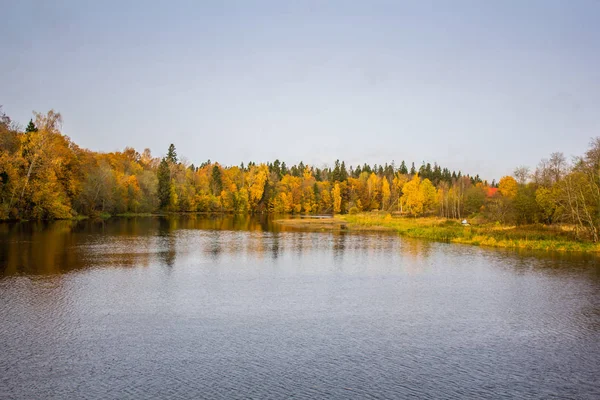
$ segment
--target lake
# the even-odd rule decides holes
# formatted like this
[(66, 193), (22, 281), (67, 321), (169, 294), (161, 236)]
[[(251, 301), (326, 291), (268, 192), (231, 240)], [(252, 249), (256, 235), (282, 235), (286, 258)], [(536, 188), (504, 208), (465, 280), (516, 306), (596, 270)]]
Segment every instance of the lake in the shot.
[(441, 398), (600, 399), (600, 264), (597, 257), (498, 250), (401, 238), (391, 233), (303, 232), (277, 226), (270, 218), (181, 216), (114, 219), (99, 221), (0, 224), (0, 399), (254, 398), (337, 399)]

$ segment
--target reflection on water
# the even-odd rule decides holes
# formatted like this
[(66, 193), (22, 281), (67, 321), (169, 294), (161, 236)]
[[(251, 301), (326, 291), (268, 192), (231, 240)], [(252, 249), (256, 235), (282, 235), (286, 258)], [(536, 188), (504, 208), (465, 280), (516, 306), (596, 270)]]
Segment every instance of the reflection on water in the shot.
[(98, 221), (0, 224), (0, 398), (284, 398), (600, 398), (600, 266), (594, 256), (505, 251), (400, 238), (390, 233), (305, 232), (275, 225), (270, 218), (240, 216), (218, 217), (183, 216), (164, 218), (135, 218)]
[[(220, 257), (242, 254), (276, 259), (286, 250), (298, 255), (306, 251), (321, 251), (331, 249), (336, 262), (343, 263), (346, 251), (360, 251), (365, 255), (381, 252), (398, 252), (400, 247), (399, 240), (381, 240), (382, 235), (389, 238), (390, 234), (358, 235), (346, 232), (302, 232), (296, 228), (278, 225), (267, 217), (232, 216), (212, 217), (192, 216), (111, 219), (106, 221), (65, 221), (0, 224), (0, 270), (3, 276), (24, 274), (31, 275), (57, 274), (87, 267), (108, 266), (147, 266), (157, 262), (170, 267), (174, 266), (178, 253), (187, 254), (194, 251), (210, 255), (211, 261), (218, 261)], [(421, 261), (426, 258), (431, 244), (425, 241), (405, 240), (402, 244), (402, 251), (405, 256)]]
[[(275, 259), (285, 252), (301, 255), (305, 251), (330, 251), (336, 263), (343, 263), (348, 252), (357, 253), (366, 257), (378, 253), (388, 256), (401, 252), (404, 260), (411, 259), (410, 268), (415, 268), (415, 273), (428, 265), (432, 247), (439, 248), (440, 244), (422, 240), (400, 239), (390, 233), (304, 232), (293, 227), (275, 224), (272, 218), (266, 217), (235, 216), (213, 217), (191, 215), (187, 216), (128, 218), (112, 219), (105, 221), (70, 221), (7, 223), (0, 223), (0, 276), (57, 274), (87, 267), (110, 266), (147, 266), (157, 263), (171, 267), (175, 265), (177, 256), (197, 252), (210, 256), (211, 261), (218, 261), (222, 256), (242, 255)], [(574, 268), (597, 264), (598, 258), (592, 255), (535, 252), (523, 250), (475, 249), (457, 245), (446, 247), (449, 252), (463, 251), (476, 252), (483, 256), (488, 253), (495, 259), (504, 257), (516, 272), (535, 268), (554, 269), (556, 273), (564, 272), (571, 273)]]

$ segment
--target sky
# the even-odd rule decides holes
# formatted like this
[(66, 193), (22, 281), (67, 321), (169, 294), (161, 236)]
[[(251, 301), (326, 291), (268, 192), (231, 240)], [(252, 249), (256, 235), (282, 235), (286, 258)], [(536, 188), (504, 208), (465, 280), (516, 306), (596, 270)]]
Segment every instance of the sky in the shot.
[(432, 162), (491, 180), (511, 173), (519, 164), (533, 167), (552, 152), (561, 151), (568, 157), (583, 154), (592, 137), (600, 136), (600, 0), (434, 1), (126, 1), (0, 1), (0, 101), (4, 112), (25, 126), (34, 111), (57, 110), (64, 116), (63, 132), (81, 146), (97, 151), (150, 148), (155, 156), (164, 155), (172, 142), (181, 158), (197, 164), (208, 159), (227, 165), (278, 160), (331, 166), (337, 158), (349, 165), (394, 162)]

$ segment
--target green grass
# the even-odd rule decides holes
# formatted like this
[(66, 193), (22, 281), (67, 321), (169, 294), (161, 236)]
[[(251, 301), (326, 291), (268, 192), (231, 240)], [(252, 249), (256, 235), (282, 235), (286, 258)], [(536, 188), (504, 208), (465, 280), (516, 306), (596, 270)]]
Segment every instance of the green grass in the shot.
[(391, 230), (408, 237), (429, 239), (437, 241), (468, 244), (483, 246), (539, 250), (587, 252), (600, 252), (600, 245), (595, 243), (576, 239), (570, 230), (559, 227), (539, 225), (515, 226), (505, 226), (497, 224), (488, 224), (464, 226), (458, 221), (439, 218), (426, 218), (392, 217), (388, 214), (374, 213), (363, 213), (354, 215), (335, 216), (337, 219), (345, 221), (351, 230)]

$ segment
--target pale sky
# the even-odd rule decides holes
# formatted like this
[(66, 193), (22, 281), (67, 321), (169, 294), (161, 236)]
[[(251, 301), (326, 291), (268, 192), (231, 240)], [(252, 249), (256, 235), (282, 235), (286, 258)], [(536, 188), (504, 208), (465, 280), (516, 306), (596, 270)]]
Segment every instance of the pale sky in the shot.
[(131, 145), (141, 152), (147, 146), (156, 155), (164, 155), (170, 142), (175, 143), (179, 155), (197, 164), (208, 159), (227, 165), (280, 159), (289, 165), (301, 161), (321, 166), (339, 158), (348, 164), (414, 161), (418, 167), (423, 160), (491, 179), (510, 173), (518, 164), (533, 166), (556, 150), (570, 156), (584, 153), (591, 137), (600, 136), (600, 0), (438, 1), (142, 1), (0, 1), (0, 103), (7, 114), (25, 126), (34, 110), (44, 112), (52, 108), (64, 114), (64, 132), (80, 145), (98, 151), (115, 151)]

